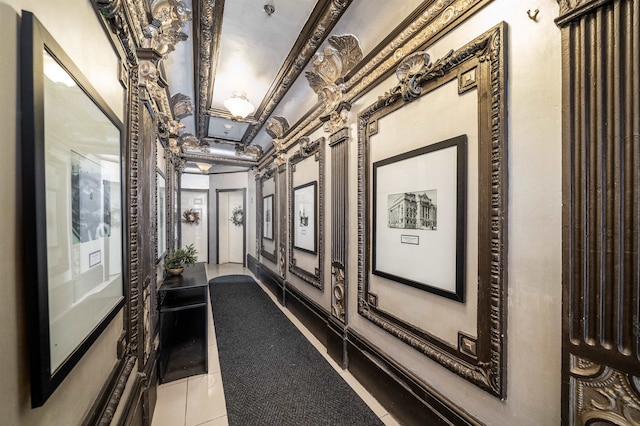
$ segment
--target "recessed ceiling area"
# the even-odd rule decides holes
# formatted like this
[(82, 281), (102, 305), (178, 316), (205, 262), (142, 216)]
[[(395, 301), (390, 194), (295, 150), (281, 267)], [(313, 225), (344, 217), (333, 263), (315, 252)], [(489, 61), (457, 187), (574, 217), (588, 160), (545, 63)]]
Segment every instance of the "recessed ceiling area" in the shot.
[[(266, 124), (272, 116), (281, 116), (292, 126), (318, 105), (318, 97), (305, 77), (305, 72), (311, 70), (315, 54), (320, 54), (327, 45), (327, 38), (332, 35), (352, 34), (359, 40), (365, 56), (383, 41), (380, 34), (387, 34), (424, 2), (417, 0), (319, 0), (183, 0), (183, 4), (193, 11), (192, 19), (184, 24), (182, 30), (188, 37), (176, 44), (175, 51), (170, 53), (163, 62), (171, 97), (179, 93), (189, 97), (193, 105), (193, 114), (182, 119), (182, 135), (193, 135), (200, 145), (188, 144), (182, 145), (187, 161), (207, 157), (212, 162), (226, 158), (236, 161), (244, 161), (244, 167), (254, 166), (258, 158), (272, 148), (273, 138), (266, 131)], [(223, 104), (235, 92), (242, 92), (254, 106), (254, 111), (245, 118), (233, 117)], [(273, 7), (273, 13), (267, 14), (268, 7)], [(219, 167), (215, 163), (212, 171)]]

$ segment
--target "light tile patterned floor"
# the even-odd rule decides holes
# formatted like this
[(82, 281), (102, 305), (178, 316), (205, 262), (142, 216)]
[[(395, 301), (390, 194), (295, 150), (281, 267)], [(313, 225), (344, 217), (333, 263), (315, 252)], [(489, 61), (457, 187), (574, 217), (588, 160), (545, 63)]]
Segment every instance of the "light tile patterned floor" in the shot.
[[(210, 308), (208, 309), (209, 327), (208, 343), (209, 369), (208, 374), (199, 375), (161, 385), (158, 388), (156, 408), (153, 417), (152, 426), (228, 426), (222, 380), (218, 356), (213, 319)], [(326, 353), (326, 349), (287, 309), (275, 303), (344, 379), (381, 419), (388, 426), (394, 426), (399, 425), (386, 411), (361, 385), (349, 372), (341, 369)], [(207, 273), (209, 279), (219, 276), (233, 274), (245, 274), (253, 277), (252, 272), (238, 264), (224, 264), (222, 265), (207, 265)], [(263, 290), (275, 301), (273, 295), (258, 281)]]

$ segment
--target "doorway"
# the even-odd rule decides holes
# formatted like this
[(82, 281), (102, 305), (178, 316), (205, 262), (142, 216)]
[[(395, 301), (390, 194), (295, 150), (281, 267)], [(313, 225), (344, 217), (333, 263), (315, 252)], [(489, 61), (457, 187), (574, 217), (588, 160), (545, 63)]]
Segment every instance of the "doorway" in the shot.
[(181, 190), (181, 210), (182, 214), (181, 221), (181, 239), (183, 247), (188, 245), (193, 244), (197, 251), (197, 262), (209, 262), (208, 225), (208, 190)]
[[(231, 263), (237, 263), (246, 266), (246, 231), (245, 227), (246, 209), (246, 189), (232, 189), (216, 190), (217, 222), (217, 241), (216, 260), (218, 264)], [(237, 220), (241, 217), (241, 221)]]

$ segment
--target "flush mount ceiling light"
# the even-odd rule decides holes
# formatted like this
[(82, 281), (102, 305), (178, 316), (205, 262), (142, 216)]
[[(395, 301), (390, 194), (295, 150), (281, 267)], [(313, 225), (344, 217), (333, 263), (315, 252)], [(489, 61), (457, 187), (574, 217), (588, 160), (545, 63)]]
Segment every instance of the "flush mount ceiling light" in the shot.
[(251, 103), (243, 92), (238, 92), (234, 91), (232, 96), (224, 101), (224, 105), (229, 111), (234, 118), (239, 119), (243, 119), (254, 111), (255, 107)]
[(209, 169), (210, 169), (212, 165), (208, 163), (201, 163), (200, 162), (196, 163), (197, 166), (203, 174), (206, 174)]

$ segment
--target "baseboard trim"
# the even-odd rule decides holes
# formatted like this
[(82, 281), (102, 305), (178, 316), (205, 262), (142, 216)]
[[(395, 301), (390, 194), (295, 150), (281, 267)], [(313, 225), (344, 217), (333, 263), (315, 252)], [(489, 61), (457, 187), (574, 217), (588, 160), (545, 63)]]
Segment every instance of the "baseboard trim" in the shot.
[(247, 254), (247, 266), (250, 271), (257, 277), (258, 275), (258, 271), (259, 263), (258, 259), (254, 257), (250, 254)]
[(305, 326), (325, 347), (327, 346), (328, 318), (329, 314), (314, 302), (309, 299), (289, 283), (285, 281), (285, 305)]
[(283, 304), (284, 288), (284, 283), (282, 278), (278, 274), (274, 272), (269, 268), (260, 263), (257, 268), (257, 273), (256, 277), (272, 292), (282, 305)]
[(402, 366), (385, 355), (375, 346), (352, 330), (347, 329), (347, 351), (349, 362), (349, 370), (386, 409), (395, 418), (402, 424), (413, 424), (483, 426), (483, 424), (437, 391), (420, 380)]

